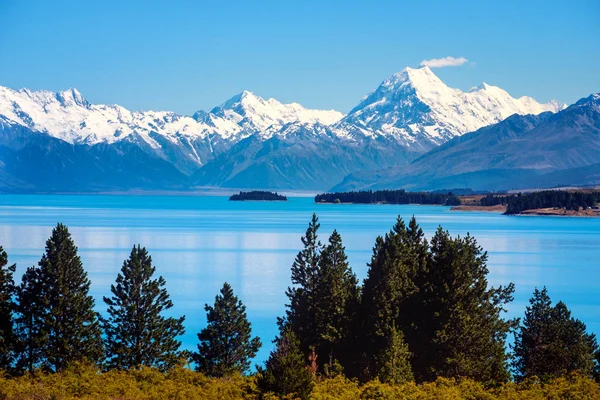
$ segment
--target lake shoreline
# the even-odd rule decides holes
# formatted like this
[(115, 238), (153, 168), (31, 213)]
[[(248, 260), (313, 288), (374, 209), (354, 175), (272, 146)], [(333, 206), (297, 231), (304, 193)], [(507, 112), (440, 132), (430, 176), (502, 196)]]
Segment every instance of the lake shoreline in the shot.
[[(571, 217), (596, 218), (600, 217), (600, 212), (596, 210), (584, 210), (576, 211), (572, 210), (543, 208), (545, 209), (537, 209), (525, 210), (518, 214), (509, 214), (516, 216), (548, 216)], [(506, 211), (506, 205), (484, 206), (462, 205), (460, 206), (454, 206), (450, 208), (450, 211), (466, 212), (482, 212), (499, 213), (504, 214)]]

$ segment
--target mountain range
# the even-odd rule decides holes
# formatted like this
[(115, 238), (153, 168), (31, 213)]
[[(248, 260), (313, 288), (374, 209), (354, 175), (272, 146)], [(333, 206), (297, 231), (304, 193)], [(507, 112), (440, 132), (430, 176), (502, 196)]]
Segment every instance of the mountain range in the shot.
[(426, 190), (444, 188), (470, 188), (478, 190), (517, 189), (564, 186), (584, 186), (600, 184), (600, 94), (592, 94), (556, 114), (545, 112), (538, 115), (512, 115), (503, 121), (453, 139), (424, 155), (408, 165), (374, 171), (361, 171), (347, 177), (334, 189), (339, 190), (390, 188), (403, 188), (413, 190)]
[[(385, 80), (346, 115), (333, 110), (310, 110), (296, 103), (283, 104), (274, 99), (266, 100), (250, 92), (244, 91), (209, 111), (198, 111), (190, 116), (162, 111), (130, 111), (118, 105), (93, 105), (75, 89), (59, 92), (16, 90), (0, 87), (0, 188), (5, 191), (100, 191), (142, 189), (186, 189), (212, 187), (325, 190), (335, 186), (344, 188), (429, 186), (424, 181), (413, 183), (408, 175), (419, 176), (419, 165), (433, 166), (434, 157), (441, 157), (454, 166), (446, 171), (455, 175), (474, 173), (489, 147), (470, 144), (464, 138), (501, 127), (512, 121), (515, 136), (520, 126), (530, 131), (539, 126), (538, 133), (529, 135), (529, 161), (481, 164), (487, 170), (525, 169), (547, 174), (570, 168), (588, 167), (595, 157), (571, 149), (568, 161), (560, 162), (552, 157), (542, 160), (556, 142), (535, 152), (535, 142), (545, 137), (545, 123), (556, 120), (552, 129), (560, 139), (573, 121), (560, 123), (558, 117), (571, 109), (555, 101), (543, 105), (528, 97), (514, 98), (500, 88), (484, 84), (465, 92), (447, 86), (427, 67), (417, 69), (407, 68)], [(454, 165), (461, 156), (444, 156), (444, 150), (462, 144), (464, 160)], [(432, 188), (447, 181), (441, 174), (430, 171)], [(583, 138), (589, 127), (578, 124)], [(512, 150), (507, 142), (502, 140), (507, 152)], [(516, 145), (513, 151), (524, 149)]]

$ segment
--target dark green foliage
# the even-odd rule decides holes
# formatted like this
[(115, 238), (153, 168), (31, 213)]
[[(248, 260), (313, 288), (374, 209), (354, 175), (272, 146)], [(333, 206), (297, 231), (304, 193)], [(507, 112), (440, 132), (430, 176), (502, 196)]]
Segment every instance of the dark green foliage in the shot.
[(417, 381), (432, 381), (439, 377), (469, 377), (485, 382), (503, 382), (508, 380), (507, 355), (505, 351), (506, 336), (517, 321), (501, 319), (505, 305), (512, 300), (513, 286), (488, 288), (486, 277), (488, 271), (486, 265), (487, 256), (472, 237), (454, 238), (440, 228), (429, 246), (414, 217), (407, 228), (400, 217), (391, 232), (377, 239), (364, 288), (361, 309), (363, 339), (360, 343), (365, 350), (362, 378), (368, 380), (377, 377), (383, 381), (401, 382), (412, 379), (412, 372)]
[(315, 196), (315, 203), (347, 203), (370, 204), (377, 203), (400, 204), (461, 205), (460, 200), (456, 195), (451, 192), (439, 193), (441, 192), (407, 192), (404, 190), (384, 190), (370, 191), (357, 191), (334, 193), (325, 193)]
[(289, 330), (284, 330), (281, 335), (275, 342), (277, 347), (270, 355), (266, 363), (264, 368), (257, 366), (257, 386), (264, 393), (273, 393), (281, 398), (290, 395), (294, 395), (290, 398), (298, 398), (303, 400), (307, 400), (310, 396), (314, 385), (311, 372), (306, 365), (305, 357), (299, 347), (300, 343), (293, 332)]
[(319, 279), (315, 291), (315, 296), (317, 300), (315, 322), (318, 335), (317, 353), (322, 365), (326, 365), (329, 371), (334, 370), (336, 360), (347, 366), (353, 362), (353, 325), (356, 321), (356, 315), (358, 308), (360, 297), (357, 278), (350, 268), (341, 237), (335, 229), (329, 239), (328, 244), (321, 253), (319, 264)]
[(414, 281), (415, 267), (419, 260), (416, 250), (413, 246), (405, 224), (399, 217), (396, 224), (386, 236), (377, 238), (367, 276), (364, 283), (361, 311), (361, 344), (364, 349), (362, 379), (369, 380), (377, 377), (384, 382), (392, 381), (398, 383), (412, 380), (412, 372), (409, 364), (410, 355), (405, 347), (402, 329), (406, 324), (402, 319), (409, 303), (408, 299), (416, 293), (418, 289)]
[(320, 336), (316, 324), (316, 310), (317, 302), (316, 293), (319, 280), (319, 266), (321, 254), (324, 247), (318, 239), (318, 230), (320, 226), (317, 216), (314, 214), (305, 235), (301, 239), (304, 247), (297, 255), (291, 269), (291, 281), (294, 286), (287, 289), (286, 294), (290, 302), (287, 307), (285, 320), (279, 319), (280, 330), (290, 329), (296, 336), (300, 342), (300, 348), (306, 355), (312, 347), (316, 347), (320, 340)]
[(27, 269), (18, 295), (20, 315), (18, 319), (21, 336), (25, 350), (20, 364), (26, 368), (39, 367), (54, 371), (62, 370), (70, 364), (81, 360), (95, 362), (100, 360), (103, 354), (100, 325), (98, 319), (98, 315), (94, 310), (94, 300), (89, 294), (90, 282), (77, 253), (77, 249), (66, 226), (59, 223), (53, 230), (51, 236), (46, 243), (46, 251), (36, 268)]
[(279, 194), (275, 192), (263, 191), (254, 191), (246, 192), (240, 191), (241, 193), (230, 196), (229, 200), (234, 201), (245, 201), (243, 200), (252, 201), (287, 201), (287, 197)]
[(25, 371), (33, 372), (35, 368), (41, 365), (41, 361), (43, 356), (42, 350), (46, 345), (46, 328), (43, 321), (44, 310), (43, 305), (43, 297), (40, 273), (40, 269), (36, 267), (29, 267), (23, 276), (21, 284), (17, 288), (17, 303), (16, 330), (18, 337), (18, 354), (16, 367), (17, 371)]
[(290, 302), (286, 311), (286, 318), (279, 321), (281, 331), (288, 329), (294, 333), (300, 342), (300, 348), (310, 362), (313, 370), (330, 373), (338, 369), (338, 362), (347, 368), (354, 360), (354, 333), (352, 329), (356, 316), (360, 293), (355, 276), (350, 269), (340, 235), (336, 230), (332, 234), (326, 247), (318, 239), (319, 220), (314, 214), (302, 242), (305, 247), (298, 253), (291, 270), (293, 288), (288, 288), (286, 293)]
[(584, 208), (597, 206), (600, 201), (600, 191), (588, 191), (590, 192), (576, 191), (547, 190), (522, 194), (497, 196), (489, 194), (480, 200), (481, 206), (491, 206), (499, 204), (507, 204), (506, 215), (518, 214), (525, 210), (545, 208), (564, 208), (567, 210), (573, 210), (578, 211), (580, 207)]
[(7, 371), (12, 370), (16, 356), (17, 346), (17, 338), (14, 327), (15, 298), (16, 292), (16, 288), (13, 276), (16, 269), (16, 265), (7, 266), (8, 262), (8, 257), (2, 246), (0, 246), (0, 370)]
[(415, 323), (423, 335), (412, 335), (408, 345), (415, 353), (415, 373), (419, 381), (431, 381), (439, 377), (469, 377), (485, 383), (504, 382), (509, 379), (508, 366), (508, 357), (505, 351), (507, 333), (516, 325), (517, 321), (501, 319), (506, 305), (513, 300), (514, 285), (510, 284), (506, 287), (488, 288), (487, 276), (488, 270), (486, 265), (487, 255), (472, 236), (451, 238), (448, 232), (439, 228), (431, 241), (429, 267), (423, 270), (424, 276), (418, 277), (420, 289), (418, 296), (420, 308), (420, 316)]
[(559, 302), (553, 307), (545, 286), (541, 291), (536, 288), (527, 308), (523, 322), (515, 336), (514, 350), (515, 358), (513, 363), (516, 373), (516, 379), (521, 380), (531, 377), (536, 376), (544, 381), (575, 371), (590, 377), (594, 375), (599, 348), (594, 335), (586, 333), (586, 327), (584, 323), (572, 317), (564, 302)]
[(258, 337), (251, 338), (251, 326), (247, 318), (244, 305), (234, 294), (232, 288), (228, 283), (224, 283), (219, 295), (216, 296), (214, 306), (205, 305), (208, 324), (198, 335), (200, 342), (198, 346), (198, 352), (192, 355), (192, 359), (197, 365), (196, 369), (211, 377), (221, 377), (246, 372), (250, 366), (250, 361), (262, 345)]
[(139, 246), (133, 246), (129, 259), (124, 261), (121, 271), (117, 276), (115, 285), (111, 285), (112, 298), (104, 297), (104, 301), (108, 306), (108, 318), (103, 321), (105, 333), (106, 363), (107, 368), (126, 369), (141, 366), (151, 366), (166, 370), (175, 365), (184, 356), (178, 351), (181, 344), (176, 338), (185, 332), (183, 325), (185, 317), (175, 318), (166, 318), (161, 314), (173, 306), (165, 287), (166, 283), (163, 277), (153, 278), (155, 271), (151, 258), (146, 249)]

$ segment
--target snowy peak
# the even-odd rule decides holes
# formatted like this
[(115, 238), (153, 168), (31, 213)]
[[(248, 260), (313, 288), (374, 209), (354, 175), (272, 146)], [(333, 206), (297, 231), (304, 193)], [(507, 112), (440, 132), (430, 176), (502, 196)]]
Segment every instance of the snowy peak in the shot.
[(77, 89), (73, 88), (67, 90), (56, 93), (56, 97), (60, 104), (65, 107), (74, 106), (78, 106), (88, 108), (90, 104)]
[[(316, 110), (306, 109), (297, 103), (283, 104), (272, 98), (266, 100), (249, 91), (243, 91), (243, 92), (231, 98), (219, 106), (212, 109), (209, 113), (215, 116), (235, 123), (251, 133), (264, 131), (273, 126), (282, 126), (286, 124), (294, 122), (309, 123), (317, 123), (328, 125), (335, 123), (343, 117), (343, 114), (333, 110)], [(199, 111), (196, 115), (202, 115)], [(206, 114), (202, 117), (206, 118)]]
[(292, 122), (331, 124), (342, 118), (344, 114), (331, 110), (309, 110), (296, 103), (283, 104), (274, 99), (265, 100), (249, 91), (245, 91), (233, 97), (209, 112), (199, 111), (192, 117), (184, 116), (166, 111), (138, 111), (132, 112), (118, 105), (94, 105), (88, 102), (80, 92), (75, 88), (58, 92), (21, 90), (17, 91), (0, 86), (0, 118), (7, 123), (25, 126), (35, 131), (41, 132), (71, 143), (80, 143), (93, 144), (102, 142), (113, 143), (135, 135), (139, 136), (153, 148), (161, 148), (154, 135), (159, 135), (176, 144), (181, 142), (182, 137), (192, 140), (217, 137), (230, 142), (240, 140), (250, 135), (262, 132), (273, 126), (279, 127)]
[(351, 130), (353, 125), (369, 131), (376, 135), (394, 137), (408, 145), (418, 142), (422, 144), (440, 144), (452, 138), (498, 122), (514, 114), (537, 114), (547, 111), (557, 112), (565, 106), (555, 101), (543, 105), (529, 97), (513, 98), (504, 89), (484, 83), (466, 92), (446, 86), (428, 67), (417, 68), (407, 68), (394, 74), (382, 82), (379, 87), (348, 114), (338, 125), (346, 130)]
[(440, 85), (444, 85), (442, 81), (433, 73), (429, 67), (425, 66), (420, 68), (412, 68), (408, 67), (400, 72), (394, 74), (382, 82), (381, 86), (386, 87), (402, 86), (403, 85), (409, 84), (415, 87), (423, 87)]

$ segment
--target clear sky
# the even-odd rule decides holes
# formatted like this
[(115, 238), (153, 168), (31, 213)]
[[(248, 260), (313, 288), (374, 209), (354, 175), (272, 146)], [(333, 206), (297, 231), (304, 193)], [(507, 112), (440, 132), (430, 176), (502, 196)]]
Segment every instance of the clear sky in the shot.
[(295, 101), (312, 108), (331, 108), (347, 112), (389, 75), (408, 66), (417, 67), (423, 60), (447, 57), (468, 59), (462, 66), (434, 69), (435, 73), (449, 85), (465, 90), (484, 81), (502, 87), (514, 96), (529, 95), (542, 102), (554, 98), (569, 104), (600, 89), (600, 0), (542, 1), (313, 1), (309, 0), (249, 1), (67, 1), (0, 0), (0, 85), (17, 89), (23, 87), (56, 91), (76, 87), (93, 103), (116, 103), (131, 109), (171, 110), (188, 114), (198, 109), (209, 109), (245, 89), (264, 97), (274, 97), (283, 102)]

